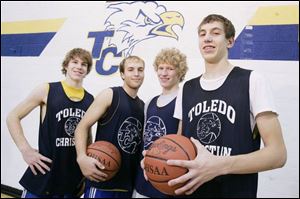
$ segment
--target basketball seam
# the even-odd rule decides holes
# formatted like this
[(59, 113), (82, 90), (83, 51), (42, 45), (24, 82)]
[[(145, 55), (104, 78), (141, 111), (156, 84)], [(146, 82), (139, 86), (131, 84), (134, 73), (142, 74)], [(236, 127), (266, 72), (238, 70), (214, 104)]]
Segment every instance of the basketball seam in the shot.
[(87, 148), (89, 149), (92, 149), (103, 152), (104, 153), (110, 157), (114, 160), (118, 167), (119, 169), (120, 165), (118, 163), (118, 161), (116, 159), (106, 152), (100, 149), (95, 148), (91, 147)]
[(179, 146), (182, 150), (183, 152), (184, 150), (184, 152), (190, 161), (191, 159), (189, 155), (182, 146), (181, 147), (178, 143), (171, 139), (167, 137), (161, 137), (162, 139), (166, 139), (174, 143)]
[(146, 153), (146, 157), (148, 157), (161, 160), (167, 161), (169, 159), (165, 159), (163, 158), (150, 155), (147, 155)]

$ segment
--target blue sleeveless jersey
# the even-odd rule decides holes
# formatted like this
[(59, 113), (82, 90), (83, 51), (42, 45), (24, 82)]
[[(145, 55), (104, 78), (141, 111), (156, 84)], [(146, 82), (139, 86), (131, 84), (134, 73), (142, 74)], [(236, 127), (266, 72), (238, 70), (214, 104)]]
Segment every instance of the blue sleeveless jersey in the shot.
[(113, 87), (113, 96), (112, 103), (103, 117), (99, 119), (97, 128), (96, 141), (103, 140), (110, 142), (118, 148), (122, 157), (121, 167), (117, 174), (111, 179), (107, 181), (99, 183), (87, 180), (87, 187), (91, 186), (97, 188), (105, 190), (123, 190), (132, 191), (134, 178), (136, 174), (137, 165), (139, 164), (138, 160), (138, 152), (141, 145), (141, 139), (143, 127), (144, 115), (143, 111), (144, 107), (144, 102), (137, 97), (134, 99), (126, 93), (122, 87)]
[(51, 170), (44, 175), (37, 170), (38, 175), (33, 174), (29, 167), (28, 168), (20, 181), (21, 185), (30, 192), (36, 195), (42, 196), (62, 194), (73, 194), (81, 185), (83, 181), (83, 176), (76, 161), (76, 155), (74, 135), (75, 128), (85, 113), (85, 112), (93, 101), (93, 96), (86, 91), (85, 92), (84, 97), (81, 101), (75, 102), (69, 99), (63, 89), (61, 82), (49, 83), (49, 91), (47, 101), (47, 108), (45, 117), (43, 122), (40, 120), (39, 135), (39, 152), (52, 160), (52, 164), (48, 164)]
[[(147, 110), (146, 119), (145, 129), (143, 139), (144, 149), (147, 150), (154, 141), (163, 136), (169, 134), (177, 134), (179, 120), (173, 117), (175, 105), (176, 98), (174, 99), (168, 104), (166, 106), (160, 107), (157, 106), (157, 101), (159, 96), (155, 96), (150, 102)], [(166, 198), (170, 196), (164, 194), (159, 191), (152, 186), (150, 182), (145, 180), (142, 168), (141, 168), (139, 164), (138, 169), (137, 179), (135, 183), (135, 188), (137, 192), (141, 194), (149, 197), (160, 198)], [(143, 157), (141, 149), (140, 153), (140, 162)]]
[[(249, 80), (251, 71), (235, 67), (230, 73), (221, 87), (212, 91), (205, 91), (200, 84), (200, 76), (185, 83), (183, 90), (182, 107), (183, 113), (182, 122), (183, 134), (187, 137), (193, 137), (201, 142), (209, 151), (215, 155), (224, 156), (244, 154), (250, 153), (260, 149), (260, 137), (253, 138), (250, 122)], [(201, 186), (191, 197), (256, 197), (257, 189), (258, 173), (253, 174), (237, 175), (227, 175), (217, 177)]]

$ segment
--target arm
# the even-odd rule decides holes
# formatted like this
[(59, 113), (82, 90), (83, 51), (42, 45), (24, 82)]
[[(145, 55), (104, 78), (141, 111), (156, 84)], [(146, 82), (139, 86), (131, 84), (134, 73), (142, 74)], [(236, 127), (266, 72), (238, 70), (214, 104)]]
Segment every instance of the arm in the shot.
[[(243, 155), (228, 157), (227, 163), (228, 167), (224, 172), (227, 173), (239, 174), (254, 173), (274, 169), (279, 168), (284, 166), (287, 158), (287, 153), (282, 134), (281, 127), (276, 114), (271, 112), (266, 112), (258, 114), (256, 120), (261, 137), (264, 143), (264, 147), (259, 150), (246, 155)], [(263, 161), (256, 161), (258, 160), (265, 160)]]
[(93, 124), (95, 124), (101, 116), (105, 113), (107, 109), (112, 103), (113, 93), (112, 89), (106, 89), (97, 96), (77, 126), (75, 132), (75, 145), (77, 153), (77, 161), (84, 176), (91, 180), (96, 181), (104, 181), (106, 176), (107, 175), (96, 168), (104, 169), (104, 166), (94, 158), (88, 157), (86, 153), (87, 145), (89, 141), (88, 136), (89, 138), (89, 131)]
[(178, 125), (178, 129), (177, 133), (178, 135), (182, 135), (182, 120), (180, 120)]
[(21, 125), (21, 120), (27, 115), (35, 108), (38, 106), (45, 106), (46, 104), (49, 87), (48, 84), (43, 84), (34, 89), (27, 98), (18, 105), (8, 114), (7, 119), (7, 125), (10, 133), (16, 145), (22, 154), (25, 161), (29, 166), (34, 174), (37, 175), (36, 169), (38, 169), (41, 173), (45, 174), (45, 169), (50, 171), (50, 169), (43, 161), (51, 163), (52, 161), (48, 158), (40, 154), (37, 150), (32, 148), (25, 137), (23, 129)]
[[(282, 136), (280, 124), (275, 113), (269, 112), (259, 113), (256, 120), (260, 134), (264, 143), (264, 147), (257, 151), (247, 154), (232, 156), (216, 156), (207, 151), (203, 145), (201, 145), (199, 141), (192, 139), (197, 148), (197, 157), (191, 161), (185, 161), (171, 160), (167, 163), (171, 165), (183, 166), (189, 169), (188, 173), (176, 179), (169, 181), (169, 185), (172, 186), (178, 183), (189, 181), (186, 185), (181, 188), (176, 190), (176, 194), (191, 194), (200, 186), (204, 183), (220, 175), (233, 174), (243, 174), (254, 173), (268, 170), (282, 167), (286, 163), (287, 154), (283, 138)], [(265, 160), (263, 161), (256, 161), (258, 160)]]

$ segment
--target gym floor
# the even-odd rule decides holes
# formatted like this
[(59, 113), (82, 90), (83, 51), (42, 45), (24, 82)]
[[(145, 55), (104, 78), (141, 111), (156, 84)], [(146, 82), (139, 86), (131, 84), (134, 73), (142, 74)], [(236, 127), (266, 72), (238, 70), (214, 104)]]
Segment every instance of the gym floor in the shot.
[(4, 194), (1, 193), (1, 198), (12, 198), (14, 197)]

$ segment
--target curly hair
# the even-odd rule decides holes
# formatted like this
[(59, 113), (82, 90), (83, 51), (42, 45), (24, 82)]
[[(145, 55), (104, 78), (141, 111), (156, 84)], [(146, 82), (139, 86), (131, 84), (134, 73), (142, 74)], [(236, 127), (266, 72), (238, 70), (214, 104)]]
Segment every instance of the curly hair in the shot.
[(175, 67), (178, 74), (179, 74), (179, 78), (180, 82), (182, 82), (188, 69), (187, 64), (186, 55), (180, 52), (178, 49), (174, 48), (164, 48), (166, 49), (162, 49), (157, 55), (153, 64), (154, 66), (155, 71), (157, 71), (160, 64), (169, 64)]

